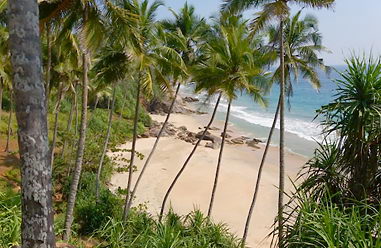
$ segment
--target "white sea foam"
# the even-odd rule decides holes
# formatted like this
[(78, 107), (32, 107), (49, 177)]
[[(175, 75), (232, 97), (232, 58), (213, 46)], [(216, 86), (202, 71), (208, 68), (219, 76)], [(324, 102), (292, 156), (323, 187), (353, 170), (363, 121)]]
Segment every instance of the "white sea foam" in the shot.
[[(321, 134), (322, 130), (318, 123), (294, 118), (288, 118), (286, 115), (285, 124), (285, 128), (287, 132), (294, 134), (302, 138), (312, 141), (316, 140), (317, 141), (322, 141)], [(234, 106), (234, 104), (231, 108), (231, 112), (232, 116), (243, 120), (247, 122), (265, 127), (271, 128), (273, 121), (273, 116), (270, 115), (272, 114), (250, 111), (248, 107), (242, 106)], [(220, 106), (227, 110), (227, 104), (221, 102)], [(279, 120), (275, 128), (279, 129)]]

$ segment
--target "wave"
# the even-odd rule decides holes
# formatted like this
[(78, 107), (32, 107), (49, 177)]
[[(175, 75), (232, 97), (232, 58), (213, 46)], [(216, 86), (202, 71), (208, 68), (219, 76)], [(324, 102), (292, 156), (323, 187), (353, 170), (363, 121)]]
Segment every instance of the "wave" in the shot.
[[(294, 134), (301, 138), (311, 141), (321, 141), (322, 139), (321, 135), (322, 129), (319, 124), (315, 123), (315, 122), (303, 120), (295, 118), (291, 118), (286, 116), (285, 121), (285, 131)], [(262, 113), (258, 112), (250, 111), (248, 107), (242, 106), (234, 106), (234, 104), (231, 108), (231, 115), (235, 117), (245, 121), (249, 123), (259, 125), (264, 127), (271, 128), (273, 121), (273, 116), (267, 113)], [(221, 102), (220, 106), (227, 110), (227, 104)], [(275, 128), (279, 129), (279, 120)]]

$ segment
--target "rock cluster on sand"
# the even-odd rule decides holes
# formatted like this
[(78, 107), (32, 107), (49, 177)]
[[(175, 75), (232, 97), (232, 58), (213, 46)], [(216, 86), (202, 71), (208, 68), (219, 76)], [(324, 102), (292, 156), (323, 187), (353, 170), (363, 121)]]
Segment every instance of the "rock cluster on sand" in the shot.
[[(166, 127), (162, 133), (162, 137), (175, 136), (179, 139), (189, 143), (195, 144), (202, 136), (204, 130), (197, 133), (192, 132), (188, 130), (185, 126), (176, 127), (171, 123), (167, 123)], [(226, 133), (225, 136), (225, 142), (228, 144), (241, 145), (246, 144), (251, 147), (255, 148), (259, 148), (258, 143), (262, 143), (262, 141), (258, 139), (254, 138), (252, 139), (248, 137), (244, 136), (233, 138), (230, 134)], [(202, 140), (209, 141), (205, 144), (205, 148), (206, 147), (214, 149), (219, 149), (221, 145), (223, 132), (220, 135), (220, 137), (211, 133), (207, 131)], [(149, 130), (143, 134), (138, 137), (140, 138), (157, 137), (162, 127), (163, 124), (154, 120)], [(218, 128), (213, 127), (208, 130), (214, 131), (219, 130)], [(198, 129), (202, 129), (201, 127)]]

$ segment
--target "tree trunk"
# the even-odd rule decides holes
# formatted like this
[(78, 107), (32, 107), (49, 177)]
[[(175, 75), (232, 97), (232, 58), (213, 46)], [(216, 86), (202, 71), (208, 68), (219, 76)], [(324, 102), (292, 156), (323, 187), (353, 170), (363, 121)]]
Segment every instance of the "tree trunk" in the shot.
[(284, 22), (285, 21), (281, 20), (280, 25), (280, 61), (281, 71), (280, 94), (280, 131), (279, 164), (279, 184), (278, 207), (278, 237), (279, 247), (281, 248), (284, 246), (283, 237), (283, 211), (284, 205), (283, 200), (284, 192), (285, 170), (285, 162), (284, 151), (285, 147), (284, 140), (285, 129), (284, 125), (285, 105), (284, 101), (285, 87), (285, 78), (284, 55)]
[[(66, 129), (66, 133), (69, 133), (71, 129), (73, 118), (75, 105), (72, 100), (71, 102), (71, 106), (70, 110), (69, 117)], [(67, 145), (67, 139), (68, 138), (64, 139), (64, 142), (63, 147), (61, 153), (61, 154), (62, 159), (65, 155), (65, 153)]]
[(5, 149), (4, 151), (7, 152), (9, 152), (9, 145), (11, 133), (11, 123), (12, 117), (13, 105), (13, 101), (12, 90), (10, 90), (10, 106), (8, 119), (7, 130), (7, 139)]
[(126, 98), (127, 94), (125, 93), (122, 99), (123, 99), (123, 102), (121, 107), (119, 116), (119, 120), (121, 120), (123, 115), (123, 110), (127, 101), (126, 102)]
[(21, 165), (21, 189), (22, 211), (21, 240), (22, 248), (55, 248), (55, 238), (53, 221), (51, 168), (49, 162), (49, 148), (44, 86), (42, 79), (41, 49), (40, 44), (38, 3), (34, 0), (8, 0), (9, 42), (13, 72), (13, 91), (15, 99), (16, 115), (18, 126), (18, 140)]
[(245, 245), (249, 229), (249, 227), (256, 201), (258, 192), (259, 192), (259, 187), (261, 180), (262, 172), (266, 158), (268, 152), (268, 148), (270, 147), (272, 136), (275, 129), (276, 124), (278, 117), (280, 105), (280, 100), (279, 98), (277, 107), (273, 121), (266, 144), (262, 158), (258, 171), (257, 178), (251, 205), (248, 214), (247, 219), (245, 225), (244, 232), (241, 243), (243, 248)]
[(3, 87), (4, 87), (3, 83), (3, 79), (1, 77), (0, 80), (0, 121), (1, 119), (2, 112), (2, 108), (3, 92)]
[(222, 96), (221, 92), (218, 97), (217, 101), (210, 120), (201, 136), (198, 140), (190, 154), (177, 174), (172, 182), (165, 195), (162, 203), (160, 212), (159, 217), (159, 222), (161, 222), (163, 215), (166, 203), (171, 192), (174, 186), (181, 175), (185, 169), (187, 165), (197, 149), (198, 146), (205, 136), (208, 130), (212, 124), (215, 117), (220, 100)]
[(100, 180), (100, 178), (102, 170), (104, 158), (106, 154), (111, 130), (113, 113), (115, 104), (116, 86), (114, 83), (112, 97), (111, 108), (109, 112), (108, 126), (103, 149), (100, 160), (97, 172), (96, 183), (96, 202), (100, 201), (99, 200)]
[[(81, 173), (84, 153), (86, 135), (87, 121), (87, 114), (88, 92), (88, 64), (87, 60), (88, 52), (84, 44), (83, 49), (84, 49), (82, 57), (83, 69), (82, 109), (81, 124), (79, 137), (78, 144), (75, 167), (70, 189), (65, 220), (65, 230), (63, 236), (63, 240), (67, 241), (70, 237), (71, 233), (71, 228), (74, 218), (73, 214), (76, 200), (76, 196)], [(86, 23), (88, 16), (88, 9), (85, 4), (83, 15), (84, 23)]]
[(46, 75), (45, 89), (46, 95), (46, 104), (47, 112), (49, 109), (49, 103), (50, 87), (51, 71), (51, 67), (52, 61), (51, 63), (52, 55), (51, 37), (50, 33), (51, 31), (51, 27), (49, 23), (46, 24), (46, 29), (47, 47), (47, 56)]
[(211, 197), (208, 211), (208, 215), (207, 215), (210, 219), (212, 211), (215, 197), (215, 193), (217, 188), (219, 176), (220, 169), (222, 158), (225, 140), (227, 128), (229, 122), (229, 118), (232, 100), (230, 98), (228, 105), (224, 127), (223, 132), (221, 145), (219, 153), (218, 161), (215, 176), (215, 178), (211, 195)]
[(181, 85), (179, 82), (174, 96), (172, 101), (167, 115), (162, 127), (159, 132), (156, 140), (153, 146), (151, 151), (146, 160), (138, 177), (134, 187), (131, 193), (129, 201), (127, 205), (126, 215), (128, 216), (129, 211), (132, 205), (134, 195), (136, 194), (137, 188), (142, 177), (153, 155), (156, 150), (158, 144), (162, 134), (166, 127), (172, 111)]
[(126, 221), (128, 212), (128, 205), (132, 180), (133, 169), (135, 154), (135, 150), (137, 135), (137, 129), (138, 119), (140, 100), (140, 95), (141, 81), (140, 83), (141, 78), (139, 78), (137, 89), (136, 105), (135, 109), (134, 120), (133, 133), (133, 137), (130, 160), (128, 182), (127, 187), (127, 191), (124, 209), (123, 216), (123, 220)]
[(63, 86), (61, 82), (58, 87), (59, 87), (58, 92), (59, 90), (57, 102), (55, 110), (55, 115), (54, 126), (53, 137), (51, 146), (50, 163), (50, 164), (53, 169), (54, 159), (54, 152), (56, 145), (57, 136), (58, 130), (58, 120), (59, 112), (63, 94)]

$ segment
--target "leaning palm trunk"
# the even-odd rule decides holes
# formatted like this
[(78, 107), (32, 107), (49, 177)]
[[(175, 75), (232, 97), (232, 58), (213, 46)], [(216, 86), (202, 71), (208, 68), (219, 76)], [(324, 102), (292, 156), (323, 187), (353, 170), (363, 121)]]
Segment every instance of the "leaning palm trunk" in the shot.
[[(71, 100), (71, 106), (68, 120), (66, 129), (66, 133), (69, 133), (71, 129), (73, 118), (75, 105)], [(61, 153), (61, 157), (64, 158), (67, 145), (67, 139), (65, 139), (63, 145), (63, 147)]]
[(61, 82), (59, 85), (59, 90), (57, 102), (55, 110), (55, 115), (54, 126), (53, 137), (51, 146), (50, 163), (51, 167), (53, 167), (54, 161), (54, 149), (55, 151), (58, 129), (58, 121), (59, 111), (62, 99), (63, 93), (63, 87)]
[(18, 139), (21, 167), (21, 176), (22, 180), (21, 191), (22, 212), (21, 239), (22, 248), (38, 248), (55, 247), (55, 238), (53, 220), (51, 169), (49, 163), (49, 148), (44, 86), (42, 80), (41, 49), (40, 45), (39, 24), (38, 3), (34, 0), (8, 0), (8, 6), (9, 42), (13, 75), (13, 88), (18, 126)]
[(224, 127), (222, 135), (222, 140), (220, 149), (219, 154), (217, 166), (216, 170), (214, 183), (211, 195), (211, 197), (207, 216), (210, 218), (211, 216), (212, 211), (215, 197), (215, 193), (217, 188), (220, 170), (225, 141), (227, 128), (229, 121), (230, 110), (232, 101), (230, 98), (228, 105)]
[(198, 140), (190, 154), (177, 174), (172, 182), (165, 195), (162, 203), (160, 212), (159, 217), (159, 222), (161, 222), (163, 215), (166, 203), (171, 192), (177, 181), (187, 166), (190, 160), (193, 156), (197, 148), (200, 143), (204, 138), (208, 130), (212, 124), (215, 117), (220, 100), (222, 96), (221, 92), (219, 95), (216, 103), (211, 118), (204, 131)]
[(172, 111), (175, 104), (178, 93), (180, 89), (180, 84), (179, 82), (174, 96), (168, 112), (165, 120), (157, 136), (157, 138), (155, 142), (149, 155), (148, 156), (146, 161), (142, 168), (142, 169), (138, 177), (134, 187), (131, 193), (129, 201), (127, 205), (127, 217), (132, 204), (134, 195), (135, 195), (140, 181), (153, 155), (156, 150), (158, 144), (163, 132), (165, 129), (169, 119)]
[(13, 98), (12, 94), (13, 94), (11, 90), (10, 93), (10, 106), (8, 119), (7, 130), (7, 139), (5, 149), (4, 151), (7, 152), (9, 152), (9, 147), (11, 132), (12, 131), (11, 128), (12, 115), (13, 109)]
[(137, 135), (137, 127), (139, 114), (140, 96), (141, 84), (140, 79), (139, 77), (137, 89), (137, 93), (134, 118), (133, 134), (133, 138), (131, 151), (130, 164), (128, 170), (129, 174), (128, 178), (127, 191), (124, 209), (123, 216), (123, 220), (126, 221), (127, 219), (128, 209), (128, 205), (130, 196), (130, 192), (132, 181), (133, 168), (134, 164), (135, 154)]
[(280, 131), (279, 164), (279, 184), (278, 207), (278, 237), (279, 247), (283, 247), (283, 210), (284, 206), (283, 204), (285, 173), (285, 162), (284, 151), (285, 147), (284, 140), (285, 129), (284, 124), (284, 119), (285, 111), (284, 107), (285, 81), (284, 53), (284, 23), (283, 18), (280, 23), (280, 63), (281, 69), (280, 92)]
[(97, 172), (96, 183), (96, 202), (100, 201), (99, 200), (100, 180), (101, 173), (102, 171), (104, 158), (106, 154), (107, 149), (111, 131), (112, 121), (113, 114), (115, 102), (116, 89), (116, 85), (114, 84), (112, 96), (112, 100), (111, 107), (109, 111), (109, 115), (107, 131), (101, 156)]
[[(88, 93), (88, 72), (87, 51), (85, 47), (82, 56), (83, 69), (82, 104), (82, 111), (80, 132), (79, 136), (75, 167), (70, 189), (70, 191), (67, 205), (67, 209), (65, 219), (65, 230), (63, 234), (63, 240), (69, 240), (71, 233), (71, 228), (73, 221), (74, 217), (73, 215), (76, 198), (82, 167), (84, 153), (86, 133), (87, 123), (87, 115)], [(88, 13), (87, 6), (84, 6), (84, 22), (86, 22)]]
[(280, 105), (280, 100), (279, 98), (278, 104), (273, 121), (266, 144), (262, 158), (258, 171), (256, 184), (255, 186), (254, 193), (251, 205), (248, 214), (247, 219), (245, 224), (244, 233), (241, 241), (242, 243), (242, 247), (245, 247), (245, 245), (249, 229), (249, 227), (256, 201), (258, 192), (259, 192), (259, 187), (261, 180), (262, 173), (264, 165), (271, 142), (272, 136), (275, 129), (276, 124), (278, 117)]

